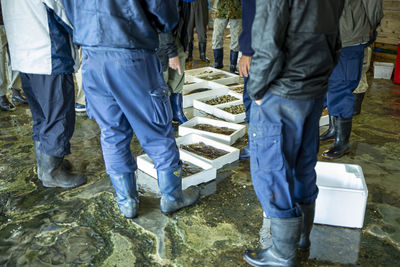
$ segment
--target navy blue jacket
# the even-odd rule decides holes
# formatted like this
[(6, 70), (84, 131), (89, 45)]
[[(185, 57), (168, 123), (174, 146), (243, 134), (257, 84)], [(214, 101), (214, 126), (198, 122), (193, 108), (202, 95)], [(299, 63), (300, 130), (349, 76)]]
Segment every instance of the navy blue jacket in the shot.
[(244, 0), (246, 1), (241, 1), (242, 9), (242, 32), (239, 38), (239, 42), (240, 50), (244, 56), (251, 56), (254, 54), (254, 50), (252, 49), (251, 44), (252, 40), (251, 39), (252, 27), (255, 15), (255, 11), (256, 1), (254, 0)]
[(156, 50), (159, 45), (157, 30), (164, 32), (170, 32), (176, 25), (178, 21), (178, 12), (176, 0), (63, 0), (67, 15), (74, 28), (74, 42), (79, 45), (89, 47), (105, 47), (116, 48)]

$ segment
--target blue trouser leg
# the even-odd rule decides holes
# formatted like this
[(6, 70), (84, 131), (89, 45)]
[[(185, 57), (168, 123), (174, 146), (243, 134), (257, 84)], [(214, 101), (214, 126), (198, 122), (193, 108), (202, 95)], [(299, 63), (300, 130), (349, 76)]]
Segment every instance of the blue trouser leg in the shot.
[(62, 157), (70, 153), (70, 140), (74, 132), (75, 116), (75, 111), (74, 107), (75, 97), (73, 79), (72, 75), (44, 75), (20, 73), (22, 85), (31, 110), (33, 121), (33, 133), (32, 140), (41, 142), (38, 149), (48, 155), (56, 157)]
[(250, 77), (249, 75), (248, 77), (244, 77), (244, 81), (243, 98), (243, 102), (245, 106), (245, 112), (246, 116), (245, 118), (245, 122), (248, 123), (250, 122), (250, 110), (252, 101), (247, 91), (247, 83)]
[(267, 216), (272, 217), (284, 218), (297, 217), (302, 215), (295, 202), (306, 203), (313, 203), (317, 197), (318, 191), (316, 184), (316, 177), (314, 169), (317, 160), (318, 144), (319, 118), (322, 112), (323, 98), (308, 100), (292, 100), (280, 97), (267, 92), (262, 99), (262, 104), (259, 106), (252, 102), (249, 130), (249, 138), (251, 155), (250, 164), (254, 189)]
[(96, 120), (101, 130), (101, 143), (107, 172), (111, 174), (126, 173), (135, 171), (137, 167), (130, 151), (130, 141), (132, 137), (132, 128), (144, 150), (154, 162), (156, 169), (162, 170), (179, 166), (179, 153), (175, 141), (172, 123), (172, 112), (167, 87), (163, 78), (160, 64), (155, 53), (143, 50), (104, 50), (83, 48), (82, 71), (85, 95), (87, 99), (87, 114)]
[(354, 97), (352, 93), (357, 87), (361, 78), (365, 45), (357, 45), (343, 48), (338, 62), (329, 79), (329, 89), (326, 96), (328, 110), (330, 115), (339, 118), (352, 118), (354, 106)]

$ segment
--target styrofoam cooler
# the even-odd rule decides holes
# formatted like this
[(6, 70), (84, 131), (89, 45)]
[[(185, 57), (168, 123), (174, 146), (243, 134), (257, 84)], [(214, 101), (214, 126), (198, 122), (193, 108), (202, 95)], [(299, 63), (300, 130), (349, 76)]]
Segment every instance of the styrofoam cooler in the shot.
[(195, 144), (202, 142), (206, 145), (219, 149), (223, 150), (227, 152), (227, 154), (212, 160), (201, 156), (192, 152), (184, 151), (210, 164), (218, 169), (225, 165), (233, 162), (239, 159), (240, 150), (236, 148), (205, 137), (195, 134), (189, 134), (184, 136), (183, 136), (176, 139), (176, 143), (178, 147), (182, 144), (184, 145)]
[[(201, 82), (205, 82), (203, 80), (198, 78), (194, 76), (189, 75), (185, 75), (184, 78), (185, 80), (184, 85), (190, 85)], [(189, 83), (191, 84), (186, 84)]]
[[(183, 92), (182, 90), (183, 98), (183, 107), (186, 108), (193, 106), (193, 100), (210, 96), (225, 95), (228, 91), (228, 87), (225, 86), (214, 82), (208, 81), (204, 81), (197, 83), (183, 86)], [(211, 88), (211, 90), (206, 91), (187, 95), (184, 94), (199, 88)]]
[[(204, 117), (195, 117), (180, 125), (178, 132), (181, 137), (188, 134), (193, 133), (221, 142), (228, 145), (232, 145), (237, 140), (245, 135), (246, 130), (246, 126), (238, 124), (208, 118)], [(199, 124), (206, 124), (211, 125), (217, 127), (226, 127), (235, 131), (230, 135), (225, 135), (206, 131), (192, 128)]]
[(314, 223), (355, 228), (362, 228), (364, 220), (366, 206), (368, 194), (368, 190), (365, 181), (362, 169), (359, 165), (344, 164), (338, 163), (317, 162), (315, 169), (317, 174), (317, 184), (319, 189), (319, 193), (316, 202), (316, 206)]
[(392, 73), (393, 73), (394, 65), (393, 63), (381, 62), (374, 62), (374, 79), (391, 79)]
[(244, 84), (244, 82), (243, 78), (237, 75), (227, 78), (216, 80), (215, 81), (215, 82), (220, 84), (230, 86), (228, 85), (236, 83), (240, 84)]
[(222, 70), (211, 67), (204, 67), (200, 68), (192, 69), (189, 70), (185, 70), (185, 75), (196, 76), (207, 74), (208, 73), (203, 73), (205, 72), (209, 72), (208, 74), (210, 74), (224, 72)]
[[(199, 167), (203, 169), (203, 171), (183, 178), (182, 181), (182, 188), (185, 189), (193, 185), (196, 185), (208, 182), (216, 178), (216, 168), (210, 164), (180, 149), (180, 159), (191, 163), (194, 165)], [(156, 179), (157, 179), (157, 171), (154, 167), (154, 164), (147, 154), (137, 156), (137, 161), (138, 169)]]

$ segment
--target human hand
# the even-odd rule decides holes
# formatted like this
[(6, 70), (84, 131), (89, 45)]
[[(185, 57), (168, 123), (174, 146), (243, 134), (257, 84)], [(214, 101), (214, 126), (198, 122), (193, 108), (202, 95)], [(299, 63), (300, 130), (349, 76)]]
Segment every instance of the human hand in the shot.
[(260, 106), (262, 102), (262, 99), (258, 99), (260, 100), (255, 100), (255, 103)]
[(250, 65), (252, 57), (250, 56), (242, 56), (239, 61), (238, 66), (239, 64), (239, 73), (241, 77), (248, 77), (250, 68)]
[(176, 57), (170, 58), (169, 59), (169, 66), (171, 69), (178, 70), (179, 75), (182, 75), (182, 72), (179, 58), (177, 55)]

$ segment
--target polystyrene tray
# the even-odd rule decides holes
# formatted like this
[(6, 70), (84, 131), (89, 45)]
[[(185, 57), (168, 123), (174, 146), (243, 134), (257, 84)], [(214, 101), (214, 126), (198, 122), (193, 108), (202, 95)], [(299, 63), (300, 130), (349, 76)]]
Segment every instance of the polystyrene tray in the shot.
[[(185, 108), (193, 106), (193, 101), (194, 99), (203, 98), (209, 96), (222, 95), (227, 93), (228, 91), (228, 87), (219, 84), (214, 82), (204, 81), (201, 82), (189, 85), (185, 85), (183, 88), (183, 107)], [(198, 88), (211, 88), (211, 90), (206, 91), (192, 94), (188, 95), (184, 95), (187, 93)]]
[(228, 78), (225, 78), (216, 80), (214, 81), (220, 84), (225, 85), (229, 87), (233, 84), (237, 83), (240, 84), (244, 84), (244, 82), (243, 78), (237, 75), (233, 74), (233, 76)]
[(223, 72), (222, 70), (211, 67), (204, 67), (202, 68), (193, 69), (189, 70), (185, 70), (185, 74), (192, 76), (197, 76), (206, 74), (208, 73), (203, 73), (206, 72), (206, 71), (211, 73), (208, 74), (211, 74)]
[[(191, 163), (203, 169), (203, 171), (183, 178), (182, 181), (182, 188), (185, 189), (193, 185), (196, 185), (210, 181), (216, 178), (216, 168), (210, 164), (188, 153), (183, 150), (180, 150), (180, 159), (187, 162)], [(145, 173), (157, 179), (157, 172), (154, 168), (154, 164), (147, 154), (137, 157), (137, 164), (139, 169)]]
[(191, 85), (196, 83), (203, 82), (203, 80), (196, 77), (190, 75), (186, 75), (186, 72), (185, 75), (185, 81), (184, 85)]
[(227, 145), (205, 137), (195, 134), (189, 134), (182, 137), (177, 138), (176, 141), (178, 148), (182, 143), (183, 145), (196, 144), (202, 142), (206, 145), (212, 146), (212, 147), (223, 150), (228, 152), (227, 154), (213, 160), (208, 159), (192, 152), (184, 151), (210, 164), (218, 169), (225, 165), (233, 162), (239, 159), (239, 154), (240, 150), (236, 148)]
[(317, 174), (317, 184), (319, 188), (319, 194), (316, 201), (315, 223), (356, 228), (362, 228), (363, 224), (367, 200), (368, 192), (363, 173), (362, 168), (358, 165), (336, 163), (318, 162), (315, 169)]
[[(212, 119), (203, 117), (195, 117), (190, 120), (184, 123), (179, 126), (179, 135), (182, 136), (193, 133), (221, 142), (225, 144), (232, 145), (236, 140), (240, 138), (244, 135), (246, 131), (246, 127), (243, 125), (217, 120)], [(226, 127), (231, 129), (236, 131), (230, 135), (226, 135), (205, 131), (192, 128), (199, 124), (206, 124), (218, 127)]]

